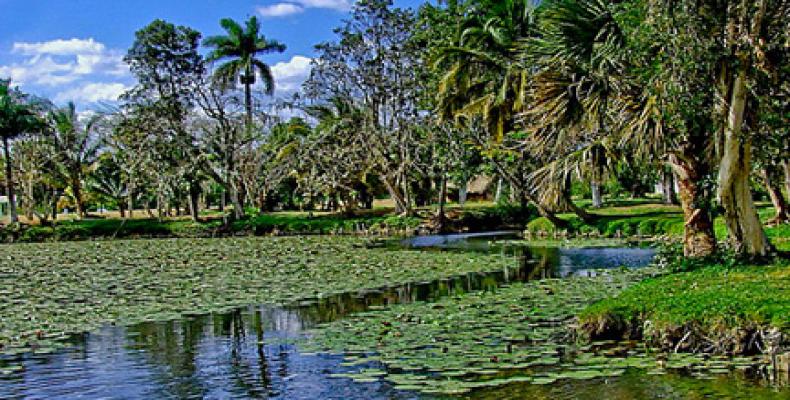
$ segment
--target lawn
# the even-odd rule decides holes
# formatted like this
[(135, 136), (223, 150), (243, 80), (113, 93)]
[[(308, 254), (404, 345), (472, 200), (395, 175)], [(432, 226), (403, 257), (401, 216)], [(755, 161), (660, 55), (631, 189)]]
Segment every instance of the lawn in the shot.
[(714, 265), (687, 272), (679, 272), (645, 280), (631, 287), (616, 297), (604, 300), (589, 307), (579, 315), (584, 332), (593, 337), (608, 337), (637, 336), (658, 347), (672, 347), (700, 351), (712, 346), (722, 352), (745, 350), (756, 333), (776, 330), (790, 334), (790, 260), (779, 260), (773, 265), (766, 266), (744, 265), (733, 267)]
[[(620, 200), (611, 206), (589, 211), (599, 216), (598, 220), (591, 225), (585, 224), (574, 214), (560, 214), (559, 217), (567, 221), (573, 230), (583, 233), (596, 232), (606, 237), (639, 235), (656, 236), (667, 236), (671, 238), (678, 238), (683, 235), (684, 223), (682, 211), (678, 206), (670, 206), (658, 203), (652, 203), (646, 200)], [(790, 224), (765, 227), (766, 234), (778, 250), (790, 251)], [(541, 217), (530, 221), (527, 225), (527, 230), (534, 232), (553, 232), (555, 228), (546, 218)], [(765, 203), (759, 203), (758, 212), (762, 221), (770, 220), (774, 215), (774, 209)], [(727, 236), (726, 227), (722, 218), (718, 217), (715, 221), (715, 233), (719, 240), (724, 240)]]

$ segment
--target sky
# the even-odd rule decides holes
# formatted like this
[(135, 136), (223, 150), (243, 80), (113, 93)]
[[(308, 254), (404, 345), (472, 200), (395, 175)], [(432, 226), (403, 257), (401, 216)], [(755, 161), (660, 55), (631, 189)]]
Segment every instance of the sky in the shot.
[[(308, 74), (315, 44), (335, 38), (332, 30), (348, 16), (354, 0), (0, 0), (0, 79), (11, 78), (12, 84), (29, 93), (49, 98), (59, 105), (73, 100), (80, 109), (88, 109), (114, 100), (135, 83), (122, 59), (132, 44), (135, 32), (157, 18), (196, 29), (206, 36), (225, 33), (219, 25), (219, 19), (229, 17), (241, 22), (254, 14), (261, 20), (263, 34), (286, 44), (287, 49), (284, 53), (266, 55), (261, 58), (272, 67), (278, 96), (287, 96), (297, 90)], [(398, 7), (416, 7), (425, 0), (394, 0)]]

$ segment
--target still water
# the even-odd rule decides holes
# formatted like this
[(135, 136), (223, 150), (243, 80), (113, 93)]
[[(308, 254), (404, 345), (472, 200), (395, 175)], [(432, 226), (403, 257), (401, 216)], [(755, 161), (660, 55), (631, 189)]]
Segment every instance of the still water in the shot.
[[(341, 399), (409, 399), (426, 397), (410, 392), (395, 391), (388, 383), (357, 383), (330, 378), (329, 374), (348, 372), (341, 364), (342, 356), (301, 354), (293, 341), (314, 325), (382, 305), (434, 300), (446, 296), (481, 290), (494, 290), (506, 283), (580, 274), (593, 274), (595, 269), (625, 266), (633, 268), (647, 265), (655, 255), (651, 249), (625, 248), (559, 249), (500, 246), (491, 240), (512, 237), (511, 231), (498, 234), (425, 237), (414, 239), (399, 246), (424, 249), (392, 251), (434, 251), (438, 248), (452, 248), (479, 251), (503, 252), (519, 259), (518, 267), (485, 274), (473, 274), (431, 282), (425, 282), (358, 293), (349, 293), (307, 304), (296, 304), (289, 307), (254, 306), (226, 314), (198, 316), (170, 322), (147, 323), (129, 327), (108, 326), (96, 332), (75, 337), (70, 346), (53, 354), (28, 354), (19, 359), (0, 359), (0, 367), (23, 364), (24, 370), (0, 376), (0, 399), (179, 399), (204, 398)], [(647, 376), (635, 370), (621, 377), (586, 381), (558, 382), (550, 386), (514, 385), (473, 393), (465, 397), (489, 399), (532, 398), (627, 399), (640, 398), (684, 399), (689, 398), (790, 398), (789, 392), (735, 376), (727, 376), (711, 380), (699, 380), (679, 375)]]

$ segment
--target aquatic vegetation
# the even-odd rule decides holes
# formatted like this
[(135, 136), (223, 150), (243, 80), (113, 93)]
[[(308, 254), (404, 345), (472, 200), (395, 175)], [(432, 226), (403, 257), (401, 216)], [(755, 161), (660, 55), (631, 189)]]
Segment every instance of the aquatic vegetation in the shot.
[(396, 388), (431, 394), (457, 395), (486, 388), (521, 383), (548, 385), (561, 381), (608, 379), (621, 376), (629, 369), (643, 369), (654, 375), (680, 369), (704, 377), (740, 369), (750, 369), (762, 362), (760, 357), (719, 358), (690, 354), (655, 355), (639, 342), (597, 341), (591, 342), (577, 341), (570, 326), (575, 322), (574, 317), (592, 302), (612, 296), (644, 279), (664, 273), (651, 267), (638, 270), (598, 271), (595, 277), (577, 277), (511, 284), (492, 292), (479, 292), (443, 299), (436, 302), (395, 305), (387, 309), (362, 313), (318, 327), (299, 345), (307, 351), (346, 354), (347, 366), (359, 366), (359, 371), (334, 376), (360, 382), (390, 381)]
[(365, 248), (363, 240), (345, 237), (279, 237), (273, 238), (184, 239), (5, 245), (0, 248), (0, 322), (0, 352), (27, 351), (16, 347), (28, 345), (39, 351), (55, 347), (70, 334), (89, 331), (107, 323), (132, 324), (139, 322), (177, 319), (183, 316), (222, 312), (250, 304), (266, 304), (307, 303), (337, 294), (439, 279), (479, 271), (495, 271), (517, 263), (512, 258), (477, 253), (431, 252)]
[[(360, 366), (359, 372), (342, 374), (336, 377), (368, 382), (381, 378), (404, 390), (415, 390), (429, 394), (461, 394), (475, 389), (517, 383), (549, 384), (559, 380), (593, 379), (620, 376), (629, 368), (658, 368), (656, 359), (646, 356), (637, 343), (595, 342), (588, 345), (576, 345), (567, 324), (589, 303), (615, 294), (646, 277), (661, 273), (656, 268), (630, 271), (602, 271), (594, 278), (580, 277), (511, 284), (492, 292), (479, 292), (443, 299), (436, 302), (395, 305), (387, 309), (362, 313), (318, 327), (300, 345), (305, 351), (347, 354), (347, 366)], [(684, 355), (671, 358), (671, 363), (665, 368), (684, 368), (702, 362), (702, 358)]]

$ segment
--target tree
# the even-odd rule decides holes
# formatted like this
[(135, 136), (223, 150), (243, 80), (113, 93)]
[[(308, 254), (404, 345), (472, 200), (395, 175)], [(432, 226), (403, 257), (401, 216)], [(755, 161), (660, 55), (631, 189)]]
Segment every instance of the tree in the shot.
[(450, 40), (437, 43), (440, 51), (432, 57), (434, 69), (443, 72), (436, 87), (436, 110), (441, 121), (454, 121), (464, 128), (469, 138), (477, 148), (495, 167), (499, 176), (508, 181), (512, 190), (516, 191), (523, 207), (530, 201), (536, 205), (540, 214), (546, 217), (558, 226), (564, 226), (565, 222), (558, 218), (537, 199), (528, 188), (527, 178), (533, 166), (533, 160), (529, 160), (530, 153), (523, 149), (521, 135), (517, 128), (516, 113), (523, 107), (521, 91), (527, 80), (526, 70), (519, 67), (520, 54), (517, 44), (536, 34), (536, 28), (533, 2), (529, 0), (516, 0), (498, 1), (488, 0), (474, 4), (461, 4), (457, 2), (448, 2), (447, 12), (451, 20), (443, 22), (454, 27)]
[(625, 66), (624, 79), (614, 107), (619, 113), (617, 128), (620, 143), (628, 146), (643, 157), (653, 154), (669, 164), (677, 180), (681, 205), (684, 215), (684, 255), (688, 257), (706, 257), (717, 251), (717, 243), (713, 228), (713, 220), (715, 180), (713, 173), (715, 166), (712, 135), (713, 86), (710, 81), (711, 71), (710, 49), (698, 39), (710, 34), (700, 22), (694, 7), (674, 9), (669, 3), (657, 3), (635, 0), (624, 6), (619, 14), (620, 26), (627, 38), (627, 51), (630, 55)]
[(790, 8), (790, 2), (783, 0), (768, 0), (742, 1), (730, 0), (716, 7), (702, 10), (712, 23), (711, 31), (723, 39), (699, 38), (711, 42), (711, 47), (717, 56), (717, 86), (716, 147), (719, 164), (718, 181), (718, 192), (730, 238), (737, 252), (760, 256), (766, 255), (771, 249), (753, 201), (750, 180), (753, 140), (757, 133), (744, 128), (752, 96), (749, 87), (754, 85), (756, 76), (762, 73), (770, 73), (787, 63), (788, 24), (787, 19)]
[(96, 159), (100, 150), (101, 142), (97, 140), (94, 129), (98, 121), (98, 117), (89, 117), (86, 122), (80, 121), (74, 103), (69, 103), (66, 107), (51, 112), (48, 118), (50, 135), (49, 136), (56, 154), (55, 159), (58, 172), (67, 184), (75, 203), (79, 217), (83, 219), (87, 215), (84, 198), (83, 187), (83, 181)]
[(50, 217), (55, 221), (57, 217), (57, 204), (60, 194), (65, 186), (58, 171), (57, 154), (50, 139), (43, 136), (37, 135), (32, 137), (22, 139), (17, 141), (14, 146), (15, 166), (15, 175), (18, 179), (20, 188), (19, 205), (30, 222), (35, 216), (41, 224), (45, 225), (49, 223)]
[(534, 132), (549, 136), (549, 141), (554, 143), (554, 151), (561, 153), (570, 149), (574, 153), (579, 146), (587, 148), (579, 166), (586, 171), (591, 183), (592, 204), (595, 209), (603, 206), (602, 186), (610, 152), (602, 145), (600, 139), (610, 133), (611, 117), (609, 110), (612, 100), (616, 95), (617, 82), (621, 76), (625, 39), (608, 2), (601, 0), (554, 0), (542, 3), (538, 13), (539, 35), (524, 44), (525, 59), (532, 61), (523, 68), (535, 68), (534, 85), (526, 87), (528, 109), (524, 112), (532, 118)]
[(205, 171), (229, 193), (234, 212), (234, 218), (239, 219), (244, 217), (244, 210), (239, 194), (242, 184), (240, 175), (238, 170), (240, 153), (244, 147), (259, 139), (260, 135), (249, 129), (243, 130), (239, 113), (235, 111), (234, 99), (214, 83), (207, 80), (196, 89), (196, 102), (203, 115), (192, 116), (191, 124), (193, 129), (200, 132), (199, 144)]
[(318, 121), (315, 132), (302, 147), (303, 162), (300, 169), (305, 172), (302, 176), (303, 185), (309, 182), (310, 189), (327, 194), (332, 198), (338, 197), (345, 212), (350, 215), (357, 206), (356, 194), (360, 188), (366, 186), (366, 177), (374, 170), (375, 160), (366, 149), (365, 145), (356, 133), (365, 129), (366, 116), (365, 110), (348, 98), (335, 98), (328, 104), (306, 108), (307, 113)]
[(111, 152), (101, 154), (97, 160), (95, 168), (88, 178), (88, 187), (92, 192), (97, 194), (106, 201), (114, 202), (118, 207), (121, 218), (126, 218), (127, 199), (128, 195), (127, 191), (128, 187), (124, 181), (123, 176), (123, 171)]
[(11, 141), (16, 138), (27, 133), (40, 132), (43, 126), (42, 122), (30, 105), (24, 103), (25, 95), (12, 89), (9, 81), (0, 81), (0, 133), (3, 143), (3, 152), (5, 163), (5, 184), (9, 202), (9, 209), (12, 223), (18, 223), (18, 218), (14, 188), (13, 167), (13, 162), (11, 150)]
[(256, 82), (256, 77), (260, 76), (265, 93), (270, 95), (274, 93), (275, 83), (270, 67), (256, 57), (260, 55), (276, 52), (283, 53), (287, 47), (278, 41), (267, 39), (261, 32), (261, 27), (257, 17), (253, 16), (246, 21), (245, 28), (230, 18), (221, 19), (220, 24), (226, 31), (228, 35), (206, 37), (203, 44), (214, 49), (206, 56), (206, 61), (213, 62), (228, 60), (214, 71), (214, 78), (226, 85), (233, 85), (238, 80), (245, 88), (245, 104), (247, 119), (247, 128), (251, 129), (253, 118), (252, 87)]
[(153, 145), (156, 154), (152, 157), (158, 168), (169, 167), (169, 174), (160, 178), (160, 193), (166, 184), (174, 196), (186, 191), (190, 213), (193, 220), (199, 220), (199, 198), (201, 191), (201, 154), (196, 144), (197, 140), (188, 125), (190, 113), (195, 103), (195, 90), (202, 81), (205, 70), (203, 61), (198, 51), (200, 33), (188, 27), (175, 25), (161, 20), (156, 20), (136, 33), (136, 39), (124, 59), (137, 79), (138, 84), (122, 97), (128, 102), (124, 105), (127, 112), (142, 123), (141, 128), (154, 134)]
[(304, 88), (307, 98), (319, 104), (328, 104), (336, 98), (354, 99), (355, 105), (365, 114), (364, 128), (356, 132), (358, 143), (368, 150), (376, 166), (375, 171), (395, 204), (396, 213), (403, 214), (412, 212), (410, 173), (416, 167), (421, 144), (417, 127), (426, 117), (420, 113), (419, 98), (421, 86), (418, 73), (421, 63), (418, 50), (411, 40), (414, 27), (414, 17), (411, 12), (393, 7), (391, 0), (363, 0), (355, 3), (351, 18), (335, 31), (338, 36), (338, 41), (319, 44), (316, 48), (319, 54)]

